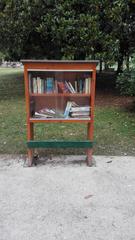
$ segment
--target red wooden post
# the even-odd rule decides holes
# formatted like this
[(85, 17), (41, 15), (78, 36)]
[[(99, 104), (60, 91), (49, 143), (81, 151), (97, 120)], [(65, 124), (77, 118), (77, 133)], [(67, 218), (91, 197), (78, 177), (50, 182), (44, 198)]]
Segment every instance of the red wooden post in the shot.
[[(96, 68), (94, 68), (92, 74), (91, 85), (91, 89), (90, 104), (91, 110), (90, 108), (91, 121), (92, 122), (88, 123), (87, 135), (89, 140), (93, 141), (94, 127), (94, 110), (95, 94), (95, 90), (96, 74)], [(93, 148), (89, 149), (87, 149), (87, 164), (88, 166), (92, 166), (92, 158)]]
[[(33, 139), (34, 138), (34, 134), (33, 123), (30, 123), (30, 101), (29, 97), (30, 99), (29, 94), (29, 83), (28, 74), (26, 66), (24, 66), (24, 71), (25, 87), (25, 96), (26, 106), (26, 110), (27, 126), (27, 139), (28, 141)], [(32, 165), (33, 155), (33, 151), (32, 149), (28, 149), (28, 166), (31, 166)]]

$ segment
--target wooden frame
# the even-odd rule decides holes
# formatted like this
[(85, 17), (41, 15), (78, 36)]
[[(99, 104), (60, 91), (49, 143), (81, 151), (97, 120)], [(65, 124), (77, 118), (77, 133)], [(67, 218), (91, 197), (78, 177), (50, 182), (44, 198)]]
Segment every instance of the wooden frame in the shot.
[[(86, 148), (87, 152), (87, 165), (90, 166), (92, 165), (93, 140), (94, 128), (94, 109), (95, 93), (96, 71), (96, 67), (99, 61), (70, 61), (48, 60), (21, 60), (24, 65), (25, 92), (26, 103), (27, 123), (27, 133), (28, 161), (28, 165), (31, 166), (33, 162), (33, 149), (40, 147), (66, 147), (64, 146), (71, 147), (79, 147)], [(78, 74), (82, 72), (91, 72), (91, 88), (90, 93), (51, 93), (30, 93), (29, 88), (29, 72), (32, 72), (41, 72), (45, 73), (46, 72), (65, 72), (65, 74), (68, 72), (72, 74), (72, 72), (77, 72)], [(65, 119), (61, 118), (57, 118), (49, 119), (50, 118), (42, 119), (31, 117), (30, 108), (30, 98), (32, 97), (38, 99), (42, 98), (55, 99), (62, 98), (66, 99), (67, 98), (76, 99), (80, 98), (80, 99), (84, 97), (88, 99), (90, 108), (91, 109), (90, 114), (90, 118), (70, 118)], [(62, 141), (38, 141), (34, 140), (34, 131), (33, 125), (39, 122), (47, 123), (49, 122), (64, 123), (68, 122), (73, 123), (87, 123), (87, 137), (86, 141), (66, 141), (68, 142)], [(42, 103), (42, 101), (38, 100), (40, 106)]]

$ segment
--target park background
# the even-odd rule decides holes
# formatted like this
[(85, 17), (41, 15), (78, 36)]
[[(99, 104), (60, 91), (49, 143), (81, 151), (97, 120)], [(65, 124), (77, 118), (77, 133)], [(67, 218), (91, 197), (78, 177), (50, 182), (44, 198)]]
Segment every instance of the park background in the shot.
[[(94, 137), (96, 142), (94, 154), (107, 155), (135, 155), (135, 106), (134, 102), (135, 98), (135, 56), (134, 52), (135, 48), (135, 2), (131, 0), (126, 1), (122, 0), (113, 1), (81, 0), (60, 0), (56, 1), (52, 0), (31, 0), (22, 0), (21, 2), (17, 0), (2, 0), (0, 3), (0, 57), (1, 61), (0, 76), (0, 153), (19, 154), (26, 154), (26, 119), (24, 89), (23, 68), (16, 66), (16, 62), (23, 58), (28, 59), (45, 59), (80, 60), (99, 59), (99, 64), (97, 71), (96, 99), (95, 118), (95, 132)], [(36, 138), (45, 139), (49, 138), (54, 139), (59, 138), (65, 139), (68, 133), (69, 139), (85, 139), (86, 132), (83, 124), (74, 125), (66, 124), (54, 125), (56, 124), (48, 124), (44, 125), (40, 125), (40, 129), (36, 124)], [(47, 150), (46, 153), (64, 154), (62, 150)], [(77, 150), (71, 149), (68, 153), (77, 154), (82, 154), (83, 150)], [(67, 150), (63, 151), (67, 155)]]

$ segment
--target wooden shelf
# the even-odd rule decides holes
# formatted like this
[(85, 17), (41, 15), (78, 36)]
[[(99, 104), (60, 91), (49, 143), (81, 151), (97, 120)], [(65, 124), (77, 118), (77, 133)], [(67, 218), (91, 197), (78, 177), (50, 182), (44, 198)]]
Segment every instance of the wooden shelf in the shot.
[(91, 119), (89, 118), (66, 118), (68, 119), (60, 118), (30, 118), (30, 122), (33, 123), (48, 122), (48, 123), (52, 122), (52, 123), (56, 122), (63, 123), (68, 123), (72, 122), (73, 124), (73, 122), (82, 123), (90, 123), (91, 121)]
[(90, 97), (90, 94), (80, 93), (40, 93), (42, 94), (38, 93), (31, 93), (30, 96), (40, 97), (44, 96), (51, 97)]
[[(27, 136), (28, 158), (28, 166), (32, 165), (34, 159), (34, 148), (61, 147), (65, 148), (69, 147), (74, 147), (79, 148), (81, 147), (86, 148), (87, 154), (86, 160), (88, 166), (92, 166), (92, 156), (94, 124), (94, 108), (95, 90), (96, 70), (96, 66), (98, 62), (94, 60), (88, 61), (78, 60), (80, 61), (74, 61), (44, 60), (21, 60), (24, 64), (25, 92), (26, 99), (27, 121)], [(43, 124), (48, 123), (48, 129), (50, 123), (55, 123), (57, 129), (57, 124), (60, 123), (64, 124), (65, 123), (79, 123), (83, 123), (87, 129), (87, 133), (86, 140), (81, 141), (73, 140), (58, 140), (54, 141), (53, 139), (43, 140), (37, 140), (34, 132), (34, 125), (37, 123), (41, 123)], [(45, 118), (44, 116), (50, 116), (48, 115), (43, 115), (40, 119), (33, 114), (36, 112), (38, 113), (45, 108), (52, 109), (56, 110), (52, 118)], [(84, 109), (78, 114), (70, 115), (70, 111), (74, 113), (76, 110), (70, 108), (75, 105), (79, 107), (83, 107), (88, 106), (86, 109), (87, 114), (82, 115)], [(66, 135), (68, 138), (68, 128)], [(77, 127), (74, 132), (78, 131)], [(63, 93), (67, 89), (69, 90)], [(68, 118), (64, 118), (65, 115)], [(76, 116), (74, 118), (70, 116)], [(79, 111), (77, 108), (76, 111)]]

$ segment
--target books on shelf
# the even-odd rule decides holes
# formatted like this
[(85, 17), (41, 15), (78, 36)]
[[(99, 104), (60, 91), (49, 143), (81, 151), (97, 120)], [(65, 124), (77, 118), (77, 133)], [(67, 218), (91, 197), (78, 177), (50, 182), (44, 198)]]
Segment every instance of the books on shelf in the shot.
[(54, 92), (54, 78), (50, 77), (49, 77), (45, 79), (38, 76), (36, 77), (30, 78), (30, 75), (29, 78), (29, 89), (30, 93), (39, 93), (39, 94), (47, 92), (46, 93)]
[(49, 77), (33, 76), (33, 78), (31, 72), (29, 75), (29, 89), (30, 93), (40, 94), (43, 93), (81, 93), (88, 94), (90, 93), (91, 85), (91, 78), (89, 77), (81, 78), (73, 80), (75, 81), (63, 80), (63, 81), (56, 79), (53, 77)]
[(36, 111), (32, 117), (37, 118), (54, 118), (58, 117), (63, 118), (63, 113), (57, 110), (49, 108), (44, 108), (38, 111), (39, 112)]
[(74, 102), (72, 101), (68, 101), (66, 104), (66, 106), (64, 112), (61, 111), (56, 109), (46, 108), (40, 109), (39, 111), (35, 111), (35, 112), (32, 117), (37, 118), (61, 118), (65, 119), (76, 118), (89, 118), (90, 116), (90, 107), (88, 106), (79, 106)]

